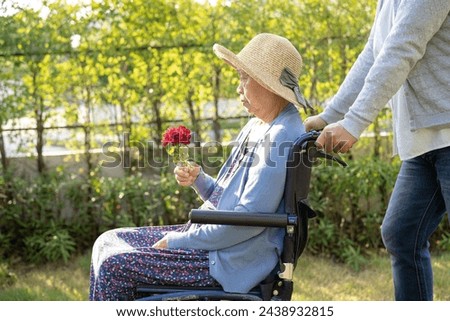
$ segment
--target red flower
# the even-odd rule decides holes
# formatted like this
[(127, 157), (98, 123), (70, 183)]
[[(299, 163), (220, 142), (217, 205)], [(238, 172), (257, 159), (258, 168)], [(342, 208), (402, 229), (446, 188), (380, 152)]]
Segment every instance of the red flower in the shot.
[(163, 135), (162, 142), (162, 144), (164, 147), (170, 144), (171, 145), (175, 145), (182, 144), (187, 145), (190, 143), (191, 135), (191, 131), (187, 128), (183, 126), (179, 126), (179, 127), (167, 129)]
[(172, 156), (174, 163), (184, 166), (191, 166), (189, 162), (189, 149), (187, 145), (190, 143), (191, 135), (191, 131), (187, 128), (183, 126), (179, 126), (179, 127), (167, 129), (163, 135), (162, 140), (162, 144), (167, 150), (168, 154)]

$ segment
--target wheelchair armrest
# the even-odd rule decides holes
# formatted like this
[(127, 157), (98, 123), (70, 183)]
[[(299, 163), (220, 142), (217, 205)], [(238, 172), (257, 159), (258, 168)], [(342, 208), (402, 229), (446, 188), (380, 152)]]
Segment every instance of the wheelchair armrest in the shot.
[(278, 227), (284, 227), (295, 224), (297, 219), (296, 216), (285, 214), (276, 214), (249, 212), (243, 212), (211, 210), (192, 209), (189, 214), (189, 217), (192, 223), (211, 224), (233, 225), (246, 226)]

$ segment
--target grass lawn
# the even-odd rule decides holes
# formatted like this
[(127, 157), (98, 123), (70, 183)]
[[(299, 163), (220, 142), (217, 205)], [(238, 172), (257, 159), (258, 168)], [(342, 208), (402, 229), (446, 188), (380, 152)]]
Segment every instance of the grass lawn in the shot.
[[(293, 301), (351, 301), (355, 300), (364, 301), (376, 301), (393, 300), (393, 288), (391, 278), (390, 263), (387, 255), (375, 255), (370, 258), (367, 265), (360, 271), (356, 272), (347, 266), (332, 261), (328, 259), (315, 257), (305, 254), (300, 258), (295, 273), (295, 285)], [(38, 301), (47, 300), (62, 300), (66, 301), (77, 300), (87, 300), (88, 295), (90, 255), (83, 255), (64, 265), (49, 265), (38, 267), (24, 267), (12, 269), (18, 280), (12, 285), (0, 289), (0, 301), (23, 300), (34, 300)], [(444, 301), (450, 301), (450, 252), (433, 258), (433, 265), (435, 281), (435, 300)]]
[[(393, 282), (392, 284), (390, 261), (387, 254), (373, 255), (369, 260), (369, 262), (361, 271), (357, 272), (347, 266), (339, 263), (334, 263), (327, 259), (315, 257), (307, 255), (301, 257), (295, 271), (295, 284), (293, 300), (309, 301), (308, 300), (330, 301), (334, 300), (339, 301), (380, 301), (393, 300)], [(450, 252), (432, 257), (434, 277), (434, 299), (437, 301), (450, 301), (450, 280), (449, 276), (450, 266)]]

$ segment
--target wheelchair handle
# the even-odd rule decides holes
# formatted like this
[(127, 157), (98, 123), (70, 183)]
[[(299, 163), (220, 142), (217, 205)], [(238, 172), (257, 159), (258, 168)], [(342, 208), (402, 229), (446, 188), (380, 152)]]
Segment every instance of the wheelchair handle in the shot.
[[(304, 134), (301, 139), (297, 142), (300, 143), (302, 149), (306, 151), (307, 150), (310, 157), (314, 159), (317, 158), (322, 158), (330, 160), (336, 162), (342, 166), (347, 168), (347, 163), (341, 159), (338, 155), (326, 153), (324, 150), (317, 148), (316, 141), (320, 135), (321, 131), (312, 130)], [(309, 143), (311, 146), (307, 147)]]

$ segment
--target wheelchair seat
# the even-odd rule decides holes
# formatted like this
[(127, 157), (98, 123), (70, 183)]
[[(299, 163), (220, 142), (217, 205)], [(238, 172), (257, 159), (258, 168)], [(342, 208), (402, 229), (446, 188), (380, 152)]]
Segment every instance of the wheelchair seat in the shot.
[(285, 233), (280, 261), (273, 271), (256, 287), (246, 294), (225, 292), (221, 287), (158, 286), (152, 285), (139, 285), (136, 290), (138, 296), (137, 300), (150, 301), (182, 300), (180, 301), (199, 300), (264, 301), (290, 301), (293, 293), (293, 274), (298, 260), (306, 246), (308, 234), (308, 220), (315, 217), (316, 213), (309, 207), (308, 202), (312, 167), (317, 164), (319, 159), (324, 159), (337, 162), (343, 166), (347, 166), (340, 158), (317, 149), (314, 143), (320, 132), (312, 131), (304, 134), (296, 140), (291, 148), (287, 164), (287, 173), (284, 191), (285, 214), (275, 213), (257, 213), (194, 209), (190, 212), (189, 216), (192, 223), (210, 224), (222, 224), (248, 226), (281, 227), (285, 229)]

